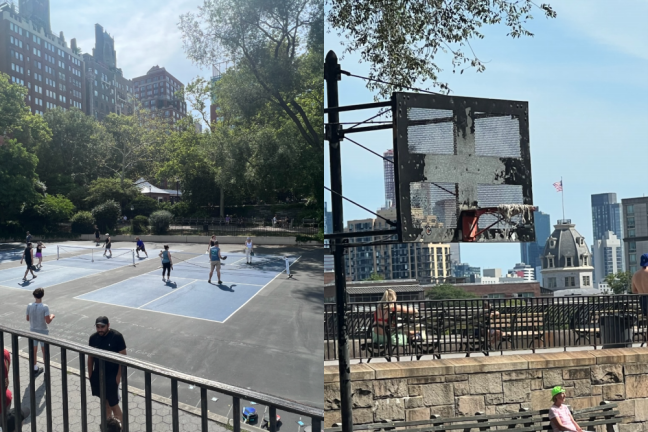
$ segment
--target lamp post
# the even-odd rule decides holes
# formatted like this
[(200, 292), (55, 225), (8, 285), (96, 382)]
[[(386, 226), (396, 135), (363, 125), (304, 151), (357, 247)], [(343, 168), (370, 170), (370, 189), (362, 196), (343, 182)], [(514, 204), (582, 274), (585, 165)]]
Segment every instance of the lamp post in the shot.
[(134, 235), (134, 207), (132, 204), (130, 208), (131, 212), (131, 235)]

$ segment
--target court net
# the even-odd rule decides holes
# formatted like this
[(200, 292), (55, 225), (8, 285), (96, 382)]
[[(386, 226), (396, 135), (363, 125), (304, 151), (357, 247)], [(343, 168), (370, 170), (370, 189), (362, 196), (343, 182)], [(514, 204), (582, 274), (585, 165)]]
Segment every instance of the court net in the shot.
[[(111, 248), (112, 256), (109, 258), (104, 257), (104, 253), (107, 252), (105, 248), (101, 247), (71, 246), (59, 245), (57, 247), (57, 259), (75, 259), (93, 262), (100, 259), (124, 260), (130, 262), (135, 266), (135, 252), (133, 249), (121, 248)], [(109, 251), (106, 255), (110, 255)]]
[[(220, 263), (229, 271), (235, 270), (240, 271), (259, 269), (264, 270), (275, 270), (282, 271), (285, 267), (285, 260), (283, 256), (273, 255), (255, 255), (252, 259), (252, 264), (247, 264), (245, 255), (238, 253), (227, 254), (221, 251), (221, 256), (228, 257)], [(209, 255), (205, 253), (196, 253), (173, 251), (172, 249), (170, 252), (172, 262), (174, 267), (178, 265), (188, 269), (195, 268), (211, 269), (211, 263)]]

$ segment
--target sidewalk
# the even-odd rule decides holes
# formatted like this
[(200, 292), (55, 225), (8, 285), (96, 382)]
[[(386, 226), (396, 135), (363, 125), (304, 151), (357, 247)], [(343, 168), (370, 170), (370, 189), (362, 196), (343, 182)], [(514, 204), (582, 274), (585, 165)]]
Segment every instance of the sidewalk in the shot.
[[(81, 432), (81, 406), (79, 370), (68, 367), (68, 403), (70, 432)], [(145, 404), (144, 391), (129, 386), (129, 430), (133, 432), (146, 430)], [(58, 431), (63, 430), (62, 402), (61, 391), (62, 386), (60, 364), (51, 361), (52, 410), (53, 430)], [(153, 394), (152, 401), (152, 415), (153, 428), (156, 432), (163, 431), (172, 431), (171, 400)], [(181, 431), (201, 431), (200, 410), (179, 402), (179, 423)], [(100, 431), (101, 414), (99, 410), (99, 398), (91, 395), (90, 384), (86, 377), (87, 411), (88, 432)], [(36, 378), (36, 421), (38, 430), (46, 430), (46, 406), (44, 374)], [(27, 354), (20, 351), (20, 374), (22, 394), (13, 396), (14, 401), (19, 396), (23, 407), (30, 408), (29, 371), (29, 362)], [(227, 432), (231, 427), (227, 428), (223, 425), (227, 421), (224, 417), (209, 412), (209, 432)], [(23, 431), (31, 430), (30, 424), (34, 417), (33, 413), (25, 420)], [(257, 432), (262, 430), (245, 424), (245, 429)], [(10, 388), (13, 394), (13, 384), (12, 373), (10, 370)], [(39, 354), (39, 366), (42, 359)], [(12, 400), (12, 409), (14, 404)]]

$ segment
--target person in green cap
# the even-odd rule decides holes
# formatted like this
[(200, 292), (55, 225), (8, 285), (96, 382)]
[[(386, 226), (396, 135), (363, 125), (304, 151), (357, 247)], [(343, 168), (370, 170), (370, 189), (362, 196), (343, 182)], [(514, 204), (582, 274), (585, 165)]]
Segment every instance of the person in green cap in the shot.
[(565, 390), (560, 386), (555, 386), (552, 390), (552, 400), (553, 404), (549, 411), (548, 415), (554, 432), (566, 431), (571, 432), (584, 432), (574, 419), (568, 407), (563, 404), (565, 400)]

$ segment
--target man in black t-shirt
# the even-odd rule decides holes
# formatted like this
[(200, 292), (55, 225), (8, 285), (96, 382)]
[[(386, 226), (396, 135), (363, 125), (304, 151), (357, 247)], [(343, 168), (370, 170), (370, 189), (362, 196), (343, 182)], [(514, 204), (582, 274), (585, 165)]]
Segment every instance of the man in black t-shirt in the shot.
[[(126, 355), (126, 345), (122, 334), (115, 330), (111, 329), (108, 318), (104, 316), (101, 316), (96, 319), (96, 328), (97, 332), (91, 335), (89, 339), (89, 344), (91, 347), (114, 352)], [(122, 412), (119, 406), (119, 385), (121, 378), (121, 367), (117, 364), (105, 361), (106, 393), (106, 414), (107, 418), (113, 417), (122, 422)], [(93, 396), (100, 396), (99, 367), (98, 360), (88, 354), (87, 364), (89, 377)]]

